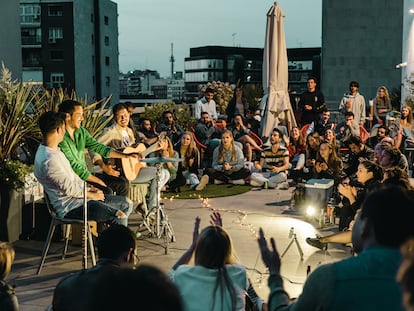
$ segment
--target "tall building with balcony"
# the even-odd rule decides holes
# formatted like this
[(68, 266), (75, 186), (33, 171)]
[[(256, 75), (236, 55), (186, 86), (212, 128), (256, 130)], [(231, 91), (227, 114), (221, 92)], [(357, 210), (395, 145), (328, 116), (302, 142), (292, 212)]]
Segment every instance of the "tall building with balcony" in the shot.
[(19, 5), (18, 1), (0, 1), (0, 18), (2, 26), (0, 29), (0, 67), (2, 63), (11, 71), (13, 79), (21, 80), (21, 73), (22, 67), (20, 33)]
[(62, 87), (70, 90), (75, 90), (78, 96), (82, 97), (87, 95), (89, 99), (100, 99), (112, 96), (111, 103), (119, 102), (119, 91), (118, 74), (119, 70), (118, 55), (118, 25), (117, 4), (109, 0), (20, 0), (20, 17), (22, 48), (23, 74), (23, 81), (30, 81), (42, 83), (46, 88)]

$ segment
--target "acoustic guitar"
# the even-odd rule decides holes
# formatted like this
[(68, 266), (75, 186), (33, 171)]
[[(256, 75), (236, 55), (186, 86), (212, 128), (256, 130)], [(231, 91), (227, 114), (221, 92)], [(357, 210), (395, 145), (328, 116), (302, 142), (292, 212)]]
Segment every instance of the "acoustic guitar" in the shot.
[[(141, 168), (146, 166), (147, 164), (135, 158), (122, 158), (121, 161), (122, 171), (125, 177), (130, 181), (134, 180), (138, 175)], [(159, 140), (148, 148), (143, 144), (141, 143), (135, 147), (127, 147), (122, 151), (125, 153), (140, 153), (143, 159), (149, 154), (157, 150), (159, 146), (159, 142), (164, 140), (165, 136), (161, 137), (160, 134)]]

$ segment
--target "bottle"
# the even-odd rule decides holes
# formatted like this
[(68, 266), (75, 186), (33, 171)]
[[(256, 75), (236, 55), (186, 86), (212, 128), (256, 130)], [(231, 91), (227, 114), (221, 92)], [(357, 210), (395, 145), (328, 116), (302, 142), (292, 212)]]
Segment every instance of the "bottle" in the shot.
[(324, 227), (325, 221), (325, 213), (323, 208), (322, 207), (320, 211), (319, 222), (319, 227), (322, 228)]
[(329, 219), (330, 224), (335, 224), (335, 207), (333, 206), (331, 206), (331, 208), (330, 221)]
[(265, 181), (263, 187), (265, 188), (263, 189), (268, 189), (268, 181)]

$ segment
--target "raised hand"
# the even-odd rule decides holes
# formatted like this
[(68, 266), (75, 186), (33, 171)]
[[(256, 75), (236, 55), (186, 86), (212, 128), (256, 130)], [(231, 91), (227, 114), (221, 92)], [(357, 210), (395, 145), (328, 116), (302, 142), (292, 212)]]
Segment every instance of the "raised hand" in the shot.
[(218, 212), (213, 212), (210, 216), (210, 223), (212, 226), (216, 226), (221, 227), (223, 226), (222, 221), (221, 214)]
[(280, 270), (281, 262), (279, 254), (276, 248), (274, 237), (270, 239), (272, 249), (269, 249), (264, 233), (262, 228), (260, 228), (259, 233), (258, 242), (262, 257), (262, 259), (264, 263), (269, 269), (270, 274), (280, 274)]

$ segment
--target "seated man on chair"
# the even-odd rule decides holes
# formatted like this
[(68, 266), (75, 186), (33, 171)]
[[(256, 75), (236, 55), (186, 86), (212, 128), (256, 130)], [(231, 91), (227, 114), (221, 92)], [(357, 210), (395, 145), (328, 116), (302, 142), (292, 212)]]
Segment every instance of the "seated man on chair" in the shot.
[[(44, 142), (39, 147), (36, 153), (34, 168), (34, 174), (43, 187), (49, 197), (50, 201), (56, 212), (57, 216), (61, 218), (82, 219), (83, 215), (84, 193), (84, 182), (73, 170), (68, 160), (59, 148), (59, 144), (65, 135), (65, 115), (51, 111), (43, 114), (39, 119), (39, 126), (43, 136)], [(88, 204), (88, 219), (103, 222), (115, 223), (127, 226), (128, 218), (132, 208), (132, 202), (124, 197), (120, 196), (105, 195), (101, 190), (91, 187), (87, 192)]]
[[(135, 140), (133, 132), (129, 126), (130, 115), (128, 112), (127, 107), (123, 104), (116, 104), (112, 109), (115, 121), (113, 125), (105, 129), (102, 135), (97, 140), (101, 143), (116, 149), (121, 149), (135, 145)], [(143, 216), (152, 210), (156, 206), (157, 184), (156, 176), (157, 170), (155, 167), (142, 166), (136, 175), (135, 179), (130, 182), (133, 184), (149, 184), (149, 189), (148, 198), (145, 205), (143, 204), (138, 205), (137, 211), (143, 214)], [(92, 156), (93, 163), (102, 167), (103, 161), (102, 157), (97, 153), (93, 153)], [(159, 187), (161, 188), (165, 185), (169, 178), (169, 176), (163, 176), (161, 178)], [(160, 141), (157, 145), (153, 145), (152, 150), (159, 150), (163, 147), (165, 143)], [(142, 144), (142, 148), (137, 148), (142, 152), (146, 149)], [(119, 177), (125, 179), (124, 175)], [(123, 168), (124, 171), (127, 168)]]
[(95, 152), (106, 158), (127, 158), (131, 157), (138, 158), (138, 156), (133, 154), (129, 155), (115, 150), (96, 141), (81, 124), (83, 120), (83, 107), (81, 103), (73, 100), (64, 100), (59, 106), (59, 112), (66, 114), (65, 124), (66, 132), (59, 146), (61, 150), (69, 161), (74, 171), (81, 179), (90, 183), (107, 193), (111, 195), (113, 190), (117, 195), (124, 196), (128, 195), (129, 185), (127, 180), (119, 178), (120, 172), (113, 169), (113, 167), (102, 162), (101, 167), (105, 174), (99, 173), (92, 174), (88, 169), (85, 158), (85, 149)]

